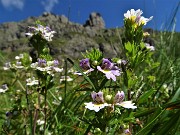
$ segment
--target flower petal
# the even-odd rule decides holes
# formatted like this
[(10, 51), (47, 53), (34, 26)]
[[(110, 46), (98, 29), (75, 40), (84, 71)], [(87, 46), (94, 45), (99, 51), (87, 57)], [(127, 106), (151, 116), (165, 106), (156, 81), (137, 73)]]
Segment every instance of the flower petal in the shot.
[(135, 104), (131, 102), (133, 101), (125, 101), (121, 103), (117, 103), (116, 105), (119, 105), (125, 108), (127, 108), (130, 109), (128, 108), (135, 109), (138, 107), (133, 105)]

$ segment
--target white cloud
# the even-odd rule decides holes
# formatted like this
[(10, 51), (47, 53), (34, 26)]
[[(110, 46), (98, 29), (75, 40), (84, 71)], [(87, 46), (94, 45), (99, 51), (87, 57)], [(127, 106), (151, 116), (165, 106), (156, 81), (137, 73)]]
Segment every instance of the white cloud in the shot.
[(53, 8), (55, 5), (56, 4), (58, 3), (58, 0), (45, 0), (47, 1), (42, 1), (42, 5), (44, 6), (45, 11), (50, 12), (51, 12)]
[(16, 8), (22, 10), (24, 6), (24, 0), (1, 0), (2, 5), (6, 8), (8, 9), (11, 8), (9, 9), (13, 8)]

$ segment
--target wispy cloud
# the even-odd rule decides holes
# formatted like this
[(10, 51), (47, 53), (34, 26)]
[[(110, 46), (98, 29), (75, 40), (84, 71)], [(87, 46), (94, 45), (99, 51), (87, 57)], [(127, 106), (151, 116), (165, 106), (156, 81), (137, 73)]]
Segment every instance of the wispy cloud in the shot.
[(42, 5), (44, 6), (45, 11), (50, 12), (51, 12), (53, 8), (55, 5), (56, 4), (58, 3), (58, 0), (45, 0), (47, 1), (42, 1)]
[(24, 6), (24, 0), (1, 0), (2, 5), (6, 8), (9, 9), (16, 8), (22, 10)]

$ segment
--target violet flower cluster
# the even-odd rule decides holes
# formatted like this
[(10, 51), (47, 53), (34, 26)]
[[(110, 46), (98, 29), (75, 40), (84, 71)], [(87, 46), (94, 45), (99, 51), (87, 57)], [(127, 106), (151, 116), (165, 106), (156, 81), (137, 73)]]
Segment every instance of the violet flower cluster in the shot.
[[(116, 81), (116, 76), (120, 76), (120, 69), (116, 66), (109, 60), (105, 58), (104, 57), (100, 66), (97, 66), (97, 70), (101, 72), (105, 75), (107, 79), (113, 79), (111, 80)], [(89, 60), (87, 57), (86, 59), (82, 59), (80, 62), (80, 66), (83, 70), (83, 73), (86, 74), (90, 73), (91, 72), (95, 70), (90, 66), (90, 64)], [(82, 75), (80, 72), (76, 72), (75, 74)]]

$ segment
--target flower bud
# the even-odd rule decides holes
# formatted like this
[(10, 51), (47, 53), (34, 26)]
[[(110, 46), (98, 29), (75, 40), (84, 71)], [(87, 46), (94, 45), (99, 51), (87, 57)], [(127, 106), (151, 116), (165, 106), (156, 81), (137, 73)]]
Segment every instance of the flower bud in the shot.
[(105, 98), (106, 102), (110, 102), (112, 99), (112, 95), (106, 95)]

